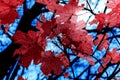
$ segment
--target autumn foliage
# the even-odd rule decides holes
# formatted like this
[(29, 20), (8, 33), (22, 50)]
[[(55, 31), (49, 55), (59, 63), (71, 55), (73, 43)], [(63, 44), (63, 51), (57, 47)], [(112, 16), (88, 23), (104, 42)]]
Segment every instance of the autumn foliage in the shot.
[[(120, 52), (116, 51), (119, 49), (117, 47), (110, 50), (109, 49), (110, 43), (111, 45), (110, 39), (115, 39), (118, 43), (120, 46), (120, 43), (113, 31), (115, 27), (119, 28), (120, 26), (120, 9), (119, 11), (120, 5), (120, 1), (118, 0), (108, 0), (108, 3), (106, 3), (106, 8), (112, 9), (108, 12), (94, 13), (94, 12), (91, 8), (88, 0), (86, 0), (86, 4), (82, 4), (78, 5), (79, 1), (80, 0), (71, 0), (66, 3), (64, 0), (36, 0), (36, 4), (40, 5), (44, 5), (44, 8), (53, 13), (53, 17), (49, 20), (48, 21), (44, 15), (45, 14), (39, 14), (40, 18), (36, 17), (37, 21), (35, 29), (31, 28), (32, 29), (28, 28), (27, 32), (24, 32), (24, 27), (23, 30), (21, 29), (16, 30), (15, 34), (12, 36), (9, 35), (13, 42), (13, 44), (20, 45), (14, 51), (12, 57), (18, 56), (20, 59), (18, 65), (28, 68), (28, 67), (33, 59), (35, 65), (41, 63), (41, 67), (40, 69), (43, 73), (45, 75), (50, 79), (53, 80), (64, 74), (66, 79), (67, 78), (71, 78), (69, 72), (66, 73), (66, 70), (70, 68), (72, 69), (72, 65), (78, 60), (80, 59), (84, 59), (88, 61), (89, 65), (89, 67), (93, 66), (98, 63), (97, 62), (101, 65), (100, 66), (98, 70), (95, 74), (96, 76), (95, 78), (96, 80), (102, 77), (102, 74), (107, 71), (105, 70), (109, 67), (107, 66), (115, 65), (119, 65), (120, 63)], [(16, 18), (19, 18), (18, 12), (15, 9), (23, 4), (24, 0), (0, 0), (0, 21), (1, 25), (8, 25), (14, 22)], [(83, 20), (78, 20), (78, 17), (83, 15), (77, 12), (83, 11), (84, 10), (85, 10), (95, 17), (94, 19), (88, 22), (87, 22)], [(52, 43), (61, 50), (61, 52), (57, 54), (50, 50), (46, 51), (45, 49), (47, 45), (47, 39), (53, 40)], [(105, 48), (105, 54), (102, 58), (98, 59), (94, 55), (97, 50), (100, 51), (104, 50)], [(111, 75), (105, 77), (108, 79), (112, 79), (120, 70), (120, 69), (114, 71), (117, 71), (112, 73), (115, 75)], [(93, 29), (89, 30), (87, 29), (87, 25), (88, 23), (90, 27), (94, 24), (97, 24), (96, 29), (92, 30)], [(71, 56), (69, 52), (66, 50), (71, 50), (71, 54), (75, 56), (75, 57), (76, 58), (71, 61), (70, 56)], [(80, 79), (78, 75), (76, 78), (73, 71), (73, 75), (74, 77), (72, 79)], [(93, 36), (88, 33), (95, 32), (97, 36)], [(18, 80), (23, 80), (22, 76), (19, 76)], [(25, 12), (28, 12), (30, 15), (30, 11), (26, 9)], [(87, 10), (86, 5), (90, 6)], [(50, 75), (51, 76), (56, 76), (51, 79)], [(113, 34), (112, 38), (109, 33)], [(54, 41), (54, 39), (57, 39), (57, 42)], [(95, 50), (93, 47), (96, 46)], [(5, 34), (10, 34), (6, 32)], [(16, 60), (18, 59), (17, 57)]]

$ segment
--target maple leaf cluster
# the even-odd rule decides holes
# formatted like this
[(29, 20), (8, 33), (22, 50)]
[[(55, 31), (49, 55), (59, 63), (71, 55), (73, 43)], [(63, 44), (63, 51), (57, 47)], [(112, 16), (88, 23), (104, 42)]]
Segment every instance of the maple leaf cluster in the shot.
[(13, 23), (16, 18), (19, 18), (19, 16), (16, 10), (17, 7), (21, 5), (24, 1), (25, 0), (0, 0), (0, 23), (3, 24), (9, 24)]
[[(95, 65), (95, 63), (94, 59), (89, 56), (94, 55), (93, 46), (97, 46), (97, 50), (102, 51), (104, 47), (105, 50), (106, 48), (106, 55), (102, 58), (100, 62), (104, 64), (100, 67), (98, 72), (102, 72), (103, 70), (109, 62), (112, 64), (119, 63), (120, 61), (120, 53), (118, 53), (116, 48), (111, 51), (108, 50), (110, 44), (108, 40), (109, 36), (107, 33), (98, 33), (95, 39), (90, 35), (86, 29), (86, 22), (83, 20), (78, 21), (78, 16), (77, 12), (83, 10), (85, 6), (84, 4), (80, 5), (78, 5), (79, 1), (77, 0), (71, 0), (67, 3), (63, 5), (59, 4), (59, 0), (36, 0), (37, 3), (44, 4), (48, 10), (54, 13), (52, 18), (50, 20), (46, 20), (44, 16), (45, 15), (40, 15), (41, 19), (41, 22), (37, 21), (36, 29), (39, 31), (30, 30), (26, 33), (18, 29), (12, 38), (14, 44), (18, 44), (21, 46), (14, 51), (13, 58), (15, 55), (19, 55), (20, 57), (19, 65), (23, 66), (27, 68), (30, 64), (32, 60), (34, 60), (34, 64), (37, 64), (42, 63), (40, 68), (45, 75), (50, 76), (54, 74), (55, 75), (59, 75), (63, 72), (63, 67), (66, 69), (72, 66), (70, 64), (70, 57), (66, 50), (65, 49), (71, 49), (72, 53), (77, 57), (86, 59), (89, 63), (91, 66)], [(112, 9), (109, 13), (103, 13), (95, 14), (95, 18), (90, 24), (98, 23), (97, 30), (102, 31), (104, 27), (105, 26), (109, 28), (118, 27), (120, 26), (119, 17), (120, 12), (119, 7), (120, 9), (120, 4), (119, 0), (109, 0), (106, 6)], [(3, 24), (9, 24), (13, 23), (15, 19), (19, 17), (16, 8), (22, 4), (24, 0), (0, 0), (0, 23)], [(52, 39), (56, 38), (59, 42), (58, 46), (57, 44), (56, 46), (60, 48), (62, 51), (62, 52), (56, 55), (55, 55), (53, 51), (45, 51), (45, 49), (47, 45), (47, 38)], [(65, 73), (66, 77), (69, 77), (69, 73)], [(19, 79), (23, 79), (20, 75)], [(64, 47), (64, 49), (63, 49), (60, 47)]]
[[(56, 56), (54, 56), (53, 52), (49, 51), (44, 51), (47, 43), (46, 41), (46, 37), (48, 37), (52, 39), (60, 34), (62, 34), (62, 37), (59, 37), (60, 44), (64, 46), (66, 48), (71, 48), (74, 53), (78, 53), (82, 55), (84, 56), (82, 57), (86, 57), (92, 54), (93, 53), (92, 48), (93, 43), (92, 40), (92, 36), (88, 35), (88, 32), (82, 29), (85, 28), (85, 23), (83, 20), (78, 22), (77, 23), (77, 18), (75, 12), (78, 10), (82, 10), (84, 6), (78, 6), (78, 2), (77, 1), (75, 2), (71, 0), (67, 5), (63, 6), (56, 4), (57, 5), (61, 6), (61, 8), (60, 9), (55, 7), (54, 8), (56, 11), (55, 15), (60, 15), (60, 17), (52, 18), (51, 20), (47, 21), (43, 15), (41, 15), (42, 23), (38, 22), (36, 28), (40, 31), (34, 32), (36, 31), (28, 31), (28, 33), (24, 33), (21, 31), (17, 30), (14, 36), (12, 37), (15, 44), (20, 44), (21, 46), (17, 49), (15, 50), (14, 55), (18, 54), (19, 56), (20, 54), (20, 60), (19, 65), (21, 65), (25, 67), (28, 67), (30, 63), (30, 62), (33, 58), (35, 64), (42, 63), (41, 68), (42, 72), (46, 75), (51, 75), (52, 73), (58, 75), (61, 73), (62, 73), (62, 66), (66, 66), (64, 67), (67, 68), (69, 67), (69, 59), (65, 53), (60, 53)], [(44, 4), (46, 5), (51, 12), (51, 8), (50, 5), (53, 5), (51, 4), (47, 5), (48, 3), (47, 0)], [(65, 17), (64, 18), (64, 19), (61, 18)], [(56, 65), (55, 67), (53, 66)], [(53, 2), (55, 2), (54, 0)], [(90, 60), (89, 58), (88, 60)], [(87, 46), (84, 46), (85, 45)]]
[[(120, 1), (118, 0), (108, 0), (108, 3), (106, 4), (106, 8), (110, 8), (111, 10), (111, 11), (107, 13), (103, 12), (105, 13), (100, 13), (95, 15), (95, 19), (89, 23), (91, 24), (95, 24), (93, 23), (97, 24), (98, 22), (97, 30), (101, 32), (102, 32), (103, 28), (105, 27), (111, 29), (115, 27), (118, 27), (119, 29), (120, 25), (120, 20), (119, 22), (120, 16), (120, 9), (119, 11), (120, 5)], [(97, 40), (94, 40), (94, 44), (96, 45), (96, 44), (100, 46), (98, 46), (98, 50), (100, 50), (100, 52), (103, 48), (103, 46), (106, 50), (106, 52), (105, 56), (101, 59), (102, 67), (101, 65), (98, 71), (98, 74), (103, 72), (105, 68), (108, 68), (106, 67), (110, 64), (116, 64), (118, 63), (119, 65), (120, 59), (120, 54), (118, 51), (117, 53), (117, 48), (115, 48), (111, 51), (108, 50), (109, 44), (109, 43), (108, 39), (109, 35), (105, 33), (104, 35), (102, 34), (97, 35)], [(111, 33), (115, 36), (113, 32), (111, 30)], [(101, 42), (100, 44), (98, 43)], [(102, 37), (103, 36), (105, 37)], [(118, 42), (119, 44), (119, 41)]]
[(89, 23), (91, 24), (98, 23), (97, 30), (102, 31), (103, 27), (106, 26), (110, 28), (117, 27), (119, 27), (120, 25), (120, 20), (119, 22), (120, 16), (119, 17), (120, 13), (120, 9), (119, 11), (120, 5), (120, 1), (118, 0), (108, 0), (108, 2), (106, 6), (107, 6), (107, 7), (112, 9), (110, 12), (106, 13), (100, 13), (95, 15), (95, 19)]
[(106, 68), (108, 63), (115, 64), (115, 63), (119, 63), (120, 61), (120, 53), (118, 51), (117, 53), (117, 48), (115, 48), (111, 51), (107, 50), (106, 54), (101, 60), (101, 61), (103, 64), (102, 63), (103, 67), (101, 66), (98, 71), (99, 72), (101, 72), (99, 73), (103, 72), (104, 68)]
[(7, 33), (8, 33), (9, 24), (13, 23), (17, 17), (18, 19), (19, 17), (17, 10), (16, 10), (18, 6), (21, 6), (24, 1), (25, 0), (0, 0), (0, 25), (4, 24), (5, 28), (4, 30), (6, 34)]
[[(40, 64), (38, 63), (42, 62), (41, 69), (45, 75), (50, 75), (53, 70), (53, 72), (54, 74), (59, 75), (62, 71), (62, 66), (67, 64), (63, 63), (63, 60), (61, 60), (62, 56), (59, 58), (55, 56), (54, 57), (54, 53), (50, 51), (44, 51), (45, 46), (44, 48), (43, 45), (47, 45), (46, 44), (46, 40), (45, 39), (43, 43), (41, 42), (40, 42), (42, 45), (38, 45), (39, 40), (41, 37), (42, 36), (38, 37), (40, 36), (35, 34), (38, 33), (33, 31), (28, 31), (28, 34), (24, 33), (23, 32), (18, 30), (19, 31), (16, 31), (15, 35), (12, 37), (14, 41), (14, 43), (19, 44), (21, 44), (20, 48), (16, 49), (14, 53), (14, 55), (19, 54), (20, 58), (20, 60), (19, 65), (23, 66), (27, 68), (28, 68), (29, 64), (30, 66), (31, 60), (34, 60), (34, 64)], [(57, 65), (54, 67), (52, 66)], [(58, 55), (59, 56), (61, 53)]]

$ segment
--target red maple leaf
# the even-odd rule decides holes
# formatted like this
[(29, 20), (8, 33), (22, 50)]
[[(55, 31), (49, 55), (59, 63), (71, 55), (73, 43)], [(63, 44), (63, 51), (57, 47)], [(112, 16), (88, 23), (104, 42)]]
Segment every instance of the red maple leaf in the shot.
[(109, 17), (108, 23), (110, 28), (115, 27), (119, 27), (120, 25), (120, 20), (119, 22), (120, 16), (119, 17), (120, 13), (120, 9), (119, 11), (120, 6), (120, 2), (117, 6), (112, 9), (112, 11), (107, 14)]
[(120, 53), (118, 51), (117, 53), (117, 48), (115, 48), (111, 51), (107, 51), (105, 59), (107, 56), (110, 56), (111, 60), (110, 59), (111, 63), (116, 63), (120, 62)]
[(82, 53), (87, 55), (91, 55), (93, 53), (92, 46), (93, 46), (92, 37), (90, 35), (86, 35), (84, 38), (82, 35), (82, 38), (79, 43), (78, 48), (76, 45), (76, 50), (80, 51)]
[[(104, 69), (106, 68), (108, 63), (111, 62), (112, 64), (119, 63), (120, 62), (120, 53), (119, 52), (117, 52), (117, 48), (115, 48), (111, 51), (108, 50), (106, 51), (106, 55), (101, 59), (101, 62), (103, 62), (102, 66), (99, 68), (99, 70), (98, 70), (99, 73), (102, 73)], [(103, 66), (103, 67), (102, 67)]]
[(101, 31), (103, 29), (104, 25), (107, 26), (108, 25), (109, 15), (102, 13), (98, 14), (97, 15), (96, 13), (95, 18), (94, 20), (90, 22), (90, 24), (94, 24), (98, 23), (97, 30)]
[(85, 53), (89, 55), (93, 53), (92, 48), (93, 43), (92, 40), (92, 36), (88, 35), (87, 31), (86, 31), (82, 29), (84, 26), (81, 27), (81, 25), (76, 26), (76, 25), (71, 23), (71, 26), (70, 23), (68, 23), (69, 25), (66, 24), (66, 26), (70, 26), (67, 28), (68, 33), (64, 35), (67, 36), (68, 40), (70, 40), (71, 44), (71, 46), (74, 45), (74, 49), (75, 49), (82, 52), (83, 53)]
[(22, 4), (24, 0), (0, 0), (0, 20), (1, 24), (8, 24), (13, 23), (15, 19), (19, 17), (17, 12), (16, 9), (16, 8)]
[(69, 20), (72, 15), (76, 15), (77, 12), (83, 9), (84, 6), (82, 5), (83, 6), (78, 6), (78, 2), (74, 1), (75, 0), (70, 0), (70, 2), (62, 8), (56, 11), (56, 15), (58, 15), (60, 16), (56, 18), (56, 22), (59, 23), (63, 22), (67, 22), (67, 20)]
[(42, 62), (41, 69), (44, 74), (49, 76), (50, 75), (55, 74), (56, 75), (60, 75), (62, 72), (62, 66), (64, 65), (62, 61), (57, 57), (55, 57), (53, 52), (49, 51), (44, 52), (42, 53), (43, 55), (42, 54), (43, 61)]
[[(109, 45), (109, 42), (107, 38), (108, 38), (108, 34), (105, 35), (104, 39), (101, 41), (102, 38), (103, 38), (104, 35), (102, 34), (97, 35), (97, 39), (96, 40), (94, 40), (94, 45), (98, 45), (100, 43), (100, 45), (98, 46), (98, 50), (100, 50), (101, 51), (104, 48), (107, 49)], [(101, 43), (100, 42), (101, 42)]]
[(62, 35), (62, 37), (60, 39), (62, 43), (65, 47), (69, 47), (71, 45), (71, 41), (66, 35)]
[(63, 24), (59, 24), (58, 27), (59, 29), (60, 27), (59, 31), (60, 29), (60, 33), (62, 33), (62, 35), (68, 37), (69, 39), (70, 37), (72, 41), (74, 41), (78, 42), (82, 39), (81, 36), (86, 36), (87, 35), (87, 31), (81, 29), (85, 27), (85, 25), (84, 21), (77, 22), (75, 23), (71, 23), (71, 21), (68, 21)]
[[(29, 31), (28, 34), (24, 33), (21, 31), (17, 30), (14, 36), (12, 37), (14, 41), (14, 43), (16, 43), (16, 44), (21, 44), (21, 47), (19, 49), (16, 49), (16, 50), (14, 54), (19, 53), (19, 54), (25, 54), (27, 52), (29, 48), (31, 48), (33, 44), (35, 44), (35, 43), (37, 39), (36, 39), (37, 38), (35, 33), (37, 32)], [(31, 34), (33, 34), (31, 35)], [(35, 37), (36, 37), (36, 38)]]
[(46, 38), (48, 35), (50, 39), (51, 38), (52, 38), (56, 36), (57, 34), (54, 33), (54, 28), (58, 25), (56, 23), (56, 19), (53, 19), (49, 21), (46, 21), (43, 23), (42, 24), (38, 22), (36, 27), (38, 27), (36, 28), (40, 30), (40, 33), (38, 34), (40, 34), (42, 38)]
[(68, 35), (72, 40), (73, 41), (78, 42), (82, 41), (82, 38), (83, 40), (88, 33), (86, 32), (88, 31), (83, 30), (78, 27), (79, 28), (71, 28), (70, 34)]
[[(82, 51), (80, 52), (85, 53), (89, 55), (93, 53), (92, 48), (93, 43), (92, 38), (92, 36), (88, 35), (87, 31), (83, 30), (84, 26), (85, 28), (85, 23), (83, 20), (81, 23), (81, 20), (78, 24), (77, 22), (75, 23), (71, 23), (71, 21), (68, 21), (63, 24), (59, 24), (58, 27), (61, 33), (62, 33), (62, 37), (60, 39), (62, 44), (67, 47), (72, 47), (73, 49), (73, 45), (75, 50), (76, 48), (76, 51)], [(80, 25), (81, 24), (83, 25)]]
[(120, 5), (120, 3), (118, 4), (113, 8), (112, 7), (112, 11), (106, 14), (104, 13), (97, 14), (95, 15), (95, 19), (91, 22), (89, 23), (91, 24), (96, 23), (94, 24), (98, 23), (97, 30), (101, 31), (105, 25), (106, 26), (107, 26), (111, 28), (115, 27), (119, 27), (120, 25), (120, 21), (119, 23), (120, 15), (119, 17), (120, 13), (120, 9), (119, 11)]
[(114, 64), (115, 63), (119, 63), (120, 61), (120, 53), (118, 51), (117, 53), (117, 48), (115, 48), (111, 51), (107, 50), (106, 55), (100, 60), (104, 62), (104, 64), (108, 64), (106, 63), (110, 62)]
[(65, 52), (63, 52), (59, 53), (56, 57), (58, 57), (63, 63), (66, 69), (67, 68), (70, 66), (69, 60), (65, 54), (63, 53)]
[[(41, 56), (41, 51), (43, 51), (43, 48), (39, 45), (37, 41), (38, 41), (39, 37), (36, 35), (37, 33), (38, 32), (30, 31), (27, 33), (22, 33), (24, 32), (17, 30), (19, 31), (16, 31), (15, 35), (13, 37), (13, 42), (16, 44), (21, 44), (21, 46), (19, 48), (15, 50), (14, 55), (19, 54), (20, 56), (20, 61), (22, 62), (18, 63), (23, 66), (28, 67), (32, 59), (33, 61), (34, 59), (34, 63), (37, 64), (42, 61), (40, 60), (42, 59)], [(46, 43), (46, 40), (44, 40), (43, 44)]]
[(28, 67), (30, 64), (32, 60), (34, 60), (34, 64), (39, 64), (42, 60), (41, 52), (43, 51), (40, 46), (36, 45), (32, 46), (34, 47), (28, 49), (28, 53), (27, 51), (26, 54), (22, 55), (20, 55), (20, 60), (19, 65), (23, 66), (27, 68), (28, 68)]

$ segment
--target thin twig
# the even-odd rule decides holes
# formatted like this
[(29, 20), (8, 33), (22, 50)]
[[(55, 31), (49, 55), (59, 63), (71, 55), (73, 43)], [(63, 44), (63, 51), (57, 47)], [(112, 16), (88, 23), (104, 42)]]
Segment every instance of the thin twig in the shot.
[(91, 11), (93, 11), (91, 7), (89, 2), (87, 1), (89, 0), (86, 0), (87, 3)]

